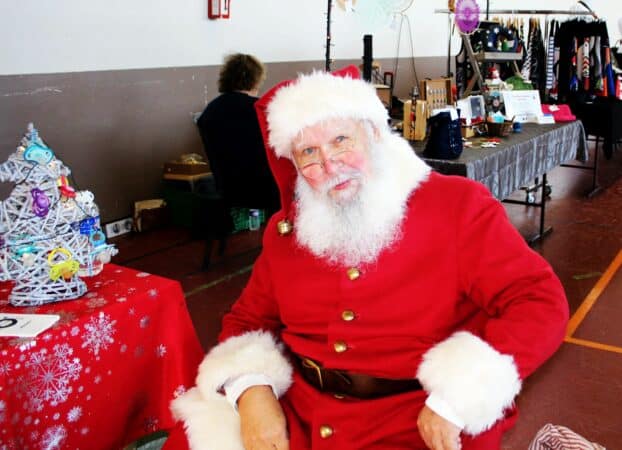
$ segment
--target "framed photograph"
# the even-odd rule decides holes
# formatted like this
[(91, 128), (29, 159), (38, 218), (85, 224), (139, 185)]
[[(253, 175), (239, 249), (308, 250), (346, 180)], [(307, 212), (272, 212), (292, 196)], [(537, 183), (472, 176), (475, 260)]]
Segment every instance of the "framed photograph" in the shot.
[(466, 119), (467, 124), (471, 124), (471, 120), (478, 118), (485, 119), (485, 104), (484, 97), (480, 95), (475, 95), (457, 101), (457, 106), (460, 110), (460, 117)]
[(221, 17), (221, 0), (208, 0), (208, 18), (213, 19), (215, 19)]
[(475, 96), (471, 96), (469, 97), (471, 117), (472, 119), (477, 118), (485, 118), (486, 116), (485, 103), (483, 95), (477, 95)]

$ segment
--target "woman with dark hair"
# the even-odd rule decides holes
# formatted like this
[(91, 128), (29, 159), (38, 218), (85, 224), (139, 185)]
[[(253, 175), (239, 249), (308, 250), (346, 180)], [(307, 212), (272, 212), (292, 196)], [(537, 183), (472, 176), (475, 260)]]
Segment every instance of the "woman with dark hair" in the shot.
[(268, 215), (279, 209), (279, 196), (277, 187), (269, 168), (265, 149), (254, 106), (261, 85), (265, 79), (266, 71), (264, 66), (255, 56), (244, 54), (233, 54), (225, 57), (219, 76), (218, 85), (220, 95), (209, 103), (197, 121), (203, 143), (215, 180), (217, 189), (222, 194), (226, 208), (234, 206), (265, 209)]

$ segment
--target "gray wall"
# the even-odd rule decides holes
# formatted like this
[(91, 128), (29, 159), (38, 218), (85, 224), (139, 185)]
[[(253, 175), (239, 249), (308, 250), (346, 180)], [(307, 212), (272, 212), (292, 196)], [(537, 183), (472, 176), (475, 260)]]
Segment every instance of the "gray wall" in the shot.
[[(94, 194), (104, 223), (131, 215), (134, 201), (159, 197), (163, 163), (189, 152), (203, 153), (199, 136), (192, 120), (193, 113), (202, 111), (207, 102), (217, 95), (218, 66), (190, 67), (49, 74), (0, 76), (0, 162), (13, 152), (29, 122), (34, 122), (46, 142), (71, 169), (77, 188), (91, 190)], [(278, 82), (314, 68), (324, 69), (324, 61), (267, 63), (268, 75), (264, 90)], [(438, 77), (446, 74), (446, 57), (424, 57), (415, 59), (418, 77)], [(414, 82), (411, 59), (400, 59), (395, 95), (406, 96)], [(340, 60), (333, 64), (333, 70), (351, 63), (359, 64), (360, 60)], [(394, 60), (379, 60), (384, 70), (393, 70)], [(0, 195), (4, 198), (10, 193), (11, 185), (0, 185)]]

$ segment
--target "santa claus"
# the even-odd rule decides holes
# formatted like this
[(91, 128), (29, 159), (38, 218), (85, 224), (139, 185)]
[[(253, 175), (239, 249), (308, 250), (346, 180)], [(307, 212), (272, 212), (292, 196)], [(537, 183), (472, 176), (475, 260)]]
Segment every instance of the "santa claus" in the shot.
[[(380, 449), (490, 450), (500, 448), (501, 436), (516, 420), (515, 398), (523, 380), (556, 351), (562, 341), (569, 311), (562, 286), (549, 265), (527, 245), (509, 221), (501, 204), (481, 185), (465, 178), (445, 176), (432, 172), (403, 139), (390, 132), (387, 113), (371, 85), (359, 80), (356, 68), (351, 67), (333, 74), (317, 72), (277, 85), (256, 103), (272, 169), (280, 188), (282, 209), (267, 223), (262, 250), (246, 288), (224, 320), (219, 344), (209, 352), (200, 366), (196, 386), (174, 402), (173, 411), (183, 423), (191, 449), (235, 450)], [(170, 438), (169, 447), (181, 442)]]

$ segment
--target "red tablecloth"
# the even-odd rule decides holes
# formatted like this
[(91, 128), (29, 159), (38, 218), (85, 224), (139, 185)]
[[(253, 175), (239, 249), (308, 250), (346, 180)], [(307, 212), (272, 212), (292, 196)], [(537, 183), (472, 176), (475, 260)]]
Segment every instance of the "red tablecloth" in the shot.
[(86, 280), (90, 290), (82, 298), (38, 307), (17, 308), (8, 304), (9, 283), (0, 283), (0, 312), (23, 313), (52, 313), (61, 315), (60, 323), (35, 338), (0, 338), (0, 449), (119, 449), (138, 438), (157, 430), (170, 429), (174, 424), (169, 408), (170, 401), (192, 385), (203, 353), (186, 308), (183, 293), (179, 284), (171, 280), (109, 264), (100, 275)]

